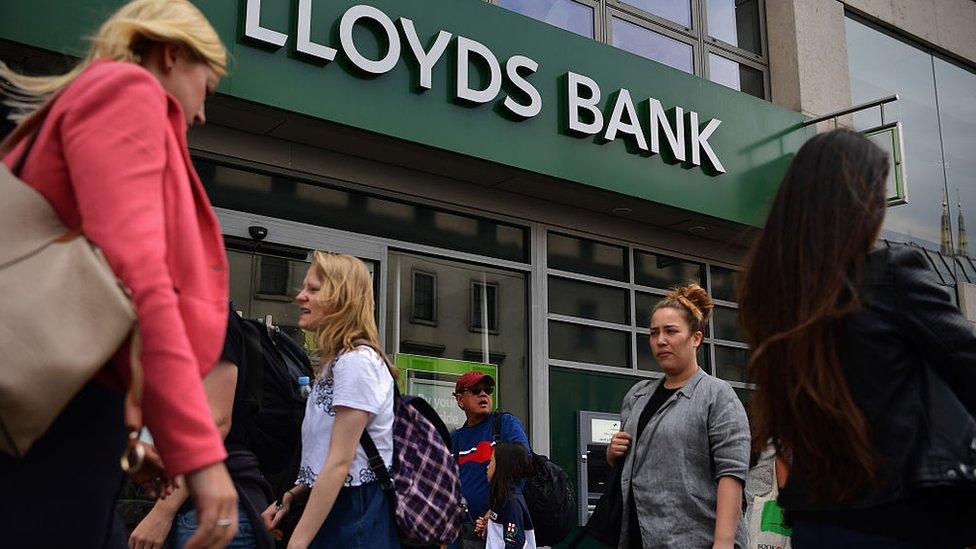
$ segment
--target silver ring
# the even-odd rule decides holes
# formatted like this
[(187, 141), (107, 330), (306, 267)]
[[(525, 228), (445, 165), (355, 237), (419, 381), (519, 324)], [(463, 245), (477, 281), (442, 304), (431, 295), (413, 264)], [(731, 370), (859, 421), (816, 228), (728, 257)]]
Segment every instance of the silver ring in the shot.
[(232, 519), (228, 518), (221, 518), (216, 521), (216, 526), (221, 527), (227, 527), (234, 523), (233, 522)]

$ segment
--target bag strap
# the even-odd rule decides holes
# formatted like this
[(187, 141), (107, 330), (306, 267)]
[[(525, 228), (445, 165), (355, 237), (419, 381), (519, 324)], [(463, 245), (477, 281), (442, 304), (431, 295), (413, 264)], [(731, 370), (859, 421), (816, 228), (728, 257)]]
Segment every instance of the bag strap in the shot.
[(494, 416), (493, 421), (493, 442), (496, 443), (500, 442), (501, 436), (501, 427), (502, 417), (506, 412), (493, 412)]
[(360, 443), (364, 450), (367, 457), (369, 468), (380, 482), (381, 488), (385, 491), (390, 491), (394, 490), (394, 483), (374, 442), (365, 427), (360, 438)]
[(245, 369), (247, 394), (255, 400), (256, 412), (260, 412), (263, 406), (264, 370), (265, 365), (259, 330), (253, 324), (242, 319), (238, 319), (243, 338), (246, 365)]

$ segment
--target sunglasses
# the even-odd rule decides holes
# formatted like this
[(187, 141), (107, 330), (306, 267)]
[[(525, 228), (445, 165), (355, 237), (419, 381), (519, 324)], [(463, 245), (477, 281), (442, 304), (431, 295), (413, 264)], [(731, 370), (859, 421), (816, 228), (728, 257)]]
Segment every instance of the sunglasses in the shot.
[(474, 396), (479, 396), (483, 394), (490, 396), (492, 395), (494, 388), (492, 387), (482, 387), (481, 386), (477, 387), (464, 389), (459, 393), (469, 392)]

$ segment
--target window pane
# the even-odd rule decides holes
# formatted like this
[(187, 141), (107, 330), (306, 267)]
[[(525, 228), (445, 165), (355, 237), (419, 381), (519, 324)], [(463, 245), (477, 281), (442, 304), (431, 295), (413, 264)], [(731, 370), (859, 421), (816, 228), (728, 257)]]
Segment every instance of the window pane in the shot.
[[(848, 17), (845, 23), (853, 104), (858, 104), (897, 93), (900, 100), (885, 105), (885, 121), (901, 121), (903, 129), (907, 191), (911, 198), (908, 204), (894, 206), (888, 209), (884, 223), (885, 237), (902, 242), (913, 242), (931, 249), (939, 249), (941, 226), (942, 202), (945, 190), (945, 180), (933, 69), (933, 59), (931, 54), (885, 33), (873, 26)], [(863, 130), (881, 124), (878, 108), (853, 115), (855, 127)]]
[(549, 277), (548, 281), (549, 311), (551, 313), (585, 318), (622, 324), (629, 324), (629, 307), (628, 290), (615, 288), (555, 277)]
[(689, 73), (694, 73), (693, 60), (693, 48), (689, 45), (618, 18), (612, 17), (612, 37), (614, 46), (683, 71)]
[(761, 38), (758, 0), (708, 0), (707, 9), (708, 35), (757, 54), (761, 54)]
[(549, 321), (549, 358), (571, 361), (606, 365), (626, 368), (630, 368), (630, 334), (625, 332), (558, 322)]
[(195, 158), (194, 163), (214, 206), (355, 232), (468, 252), (475, 254), (523, 262), (527, 260), (527, 232), (524, 228), (487, 219), (464, 215), (308, 183), (283, 176), (252, 172)]
[[(651, 353), (648, 334), (636, 334), (638, 370), (662, 372)], [(699, 366), (707, 372), (711, 373), (711, 368), (709, 356), (711, 344), (702, 343), (699, 347), (696, 353)]]
[(715, 345), (716, 361), (716, 376), (729, 381), (736, 381), (747, 382), (746, 368), (748, 359), (748, 350), (745, 349), (726, 347), (719, 345)]
[(620, 0), (624, 3), (641, 9), (645, 11), (679, 24), (687, 28), (691, 28), (691, 9), (689, 0)]
[[(528, 417), (528, 366), (529, 362), (527, 288), (527, 274), (443, 258), (389, 251), (387, 266), (387, 287), (379, 294), (387, 298), (386, 349), (391, 356), (398, 353), (497, 365), (496, 394), (497, 405), (523, 418)], [(451, 396), (457, 375), (440, 372), (435, 375), (418, 368), (400, 373), (407, 385), (407, 393), (437, 396), (431, 402), (452, 429), (464, 421)], [(416, 272), (428, 273), (436, 279), (436, 323), (411, 322), (411, 280)], [(487, 295), (488, 331), (479, 328), (483, 323), (482, 288)], [(504, 307), (497, 307), (500, 298), (505, 298)]]
[(663, 297), (658, 295), (637, 292), (635, 295), (635, 311), (636, 322), (637, 327), (650, 328), (650, 321), (651, 311)]
[(430, 274), (418, 272), (414, 272), (413, 277), (413, 296), (412, 319), (418, 321), (432, 322), (436, 321), (436, 298), (435, 294), (436, 280), (435, 276)]
[(935, 72), (939, 111), (939, 117), (946, 163), (945, 167), (952, 211), (951, 218), (957, 240), (954, 244), (959, 252), (959, 217), (958, 204), (962, 205), (963, 224), (967, 225), (967, 248), (964, 255), (976, 255), (973, 248), (976, 236), (970, 236), (968, 232), (976, 230), (976, 153), (976, 99), (976, 73), (941, 59), (935, 58)]
[(289, 266), (289, 261), (283, 258), (259, 256), (258, 261), (260, 277), (259, 293), (265, 295), (270, 295), (287, 297), (290, 271)]
[(763, 73), (760, 71), (718, 55), (709, 53), (709, 80), (721, 84), (730, 88), (744, 92), (759, 98), (765, 98), (764, 90)]
[(737, 300), (736, 295), (739, 277), (739, 272), (735, 270), (716, 266), (710, 267), (711, 277), (711, 290), (713, 298), (733, 302)]
[(642, 285), (667, 290), (690, 283), (696, 283), (704, 286), (704, 265), (663, 255), (644, 252), (635, 252), (635, 283)]
[(714, 337), (718, 339), (745, 342), (738, 324), (738, 310), (725, 307), (715, 307), (713, 310), (713, 317)]
[(592, 38), (594, 26), (593, 22), (594, 16), (592, 8), (570, 0), (499, 0), (499, 6), (587, 37)]
[(623, 247), (610, 245), (558, 234), (550, 233), (548, 237), (548, 268), (579, 273), (598, 277), (624, 281), (628, 280), (626, 261), (626, 251)]

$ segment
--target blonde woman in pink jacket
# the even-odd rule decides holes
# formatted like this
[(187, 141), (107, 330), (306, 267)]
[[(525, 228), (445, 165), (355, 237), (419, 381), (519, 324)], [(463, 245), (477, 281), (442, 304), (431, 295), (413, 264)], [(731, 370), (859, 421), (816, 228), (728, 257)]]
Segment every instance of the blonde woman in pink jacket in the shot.
[[(226, 52), (213, 28), (195, 6), (184, 0), (136, 0), (120, 8), (94, 35), (89, 56), (66, 76), (24, 77), (0, 63), (0, 75), (22, 97), (39, 101), (53, 97), (52, 108), (38, 129), (23, 139), (2, 159), (49, 201), (68, 227), (79, 228), (103, 251), (114, 271), (131, 291), (143, 337), (142, 361), (145, 379), (143, 412), (169, 476), (182, 475), (195, 503), (201, 527), (188, 547), (223, 547), (237, 530), (237, 496), (222, 460), (227, 456), (207, 403), (201, 379), (217, 362), (227, 320), (228, 271), (218, 222), (191, 163), (186, 142), (187, 127), (205, 120), (204, 103), (225, 73)], [(98, 547), (125, 544), (113, 507), (124, 479), (117, 460), (124, 446), (122, 375), (128, 365), (111, 362), (74, 399), (23, 460), (0, 454), (0, 537), (10, 546)], [(58, 307), (38, 296), (38, 307)]]

